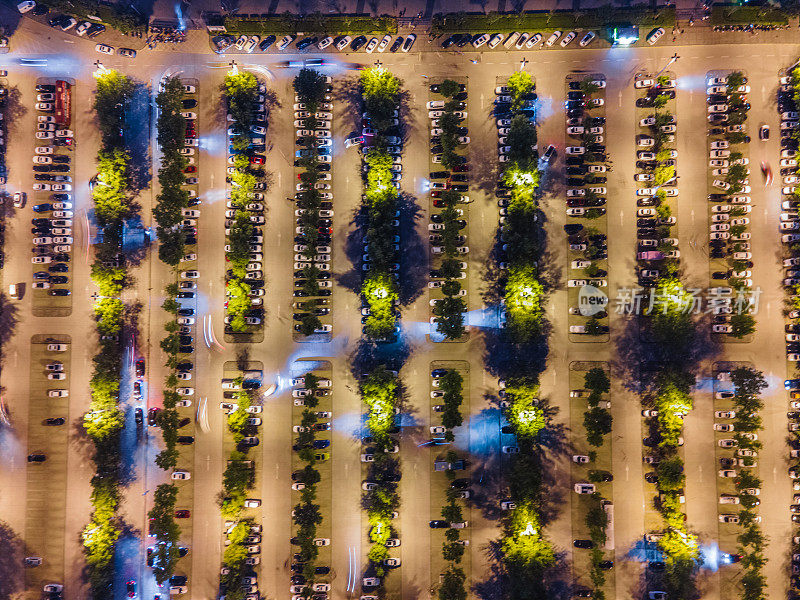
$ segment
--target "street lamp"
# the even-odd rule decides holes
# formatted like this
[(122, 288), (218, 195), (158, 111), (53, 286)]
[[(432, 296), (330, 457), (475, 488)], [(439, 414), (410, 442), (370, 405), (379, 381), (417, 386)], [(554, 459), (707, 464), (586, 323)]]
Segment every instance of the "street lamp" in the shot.
[(98, 60), (94, 62), (95, 70), (93, 73), (93, 77), (98, 78), (109, 71), (104, 65)]
[(667, 63), (654, 77), (654, 79), (657, 79), (666, 69), (680, 58), (678, 54), (676, 52), (670, 59)]
[(379, 70), (383, 70), (383, 64), (379, 59), (375, 61), (375, 67)]
[(527, 63), (528, 62), (526, 58), (524, 56), (521, 62), (519, 70), (522, 71), (524, 70)]
[(229, 73), (230, 75), (234, 76), (238, 75), (239, 71), (238, 72), (238, 67), (235, 60), (232, 60), (229, 64), (230, 68)]

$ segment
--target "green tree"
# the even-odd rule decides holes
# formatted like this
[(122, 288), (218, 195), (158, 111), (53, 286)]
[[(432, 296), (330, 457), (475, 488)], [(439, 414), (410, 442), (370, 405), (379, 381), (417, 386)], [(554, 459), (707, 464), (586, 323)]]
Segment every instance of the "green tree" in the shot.
[(610, 380), (605, 370), (600, 367), (594, 367), (586, 372), (584, 379), (584, 386), (588, 389), (602, 393), (606, 393), (610, 391)]
[(457, 82), (450, 79), (445, 79), (439, 86), (439, 93), (443, 96), (447, 98), (451, 98), (460, 92), (461, 86)]
[(587, 440), (590, 445), (598, 447), (603, 444), (603, 436), (611, 432), (612, 422), (613, 420), (611, 414), (604, 408), (594, 407), (584, 413), (584, 427), (587, 433)]
[(315, 70), (308, 68), (302, 68), (293, 81), (293, 87), (302, 102), (311, 104), (315, 106), (319, 104), (323, 99), (326, 92), (325, 76)]
[(512, 110), (519, 110), (525, 99), (526, 95), (532, 92), (534, 88), (534, 83), (531, 75), (525, 71), (518, 70), (509, 76), (507, 83), (512, 100)]

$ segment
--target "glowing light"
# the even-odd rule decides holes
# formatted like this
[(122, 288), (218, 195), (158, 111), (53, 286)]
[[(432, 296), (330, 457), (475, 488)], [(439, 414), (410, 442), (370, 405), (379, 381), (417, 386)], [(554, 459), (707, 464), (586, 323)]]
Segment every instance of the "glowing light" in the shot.
[(529, 521), (528, 520), (526, 528), (519, 534), (522, 535), (526, 535), (528, 536), (533, 535), (537, 535), (538, 531), (533, 527), (533, 522)]

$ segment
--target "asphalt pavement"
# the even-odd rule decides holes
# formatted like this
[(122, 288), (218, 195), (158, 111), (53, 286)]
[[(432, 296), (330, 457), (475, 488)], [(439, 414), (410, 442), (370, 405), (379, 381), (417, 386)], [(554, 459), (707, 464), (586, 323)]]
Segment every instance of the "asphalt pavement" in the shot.
[[(453, 53), (366, 56), (348, 55), (348, 63), (372, 64), (377, 58), (401, 78), (408, 93), (407, 137), (403, 161), (403, 189), (420, 209), (419, 217), (403, 222), (402, 239), (427, 236), (425, 183), (428, 169), (427, 78), (457, 74), (469, 78), (470, 154), (477, 180), (470, 195), (469, 341), (441, 345), (428, 342), (429, 297), (423, 289), (402, 312), (404, 369), (408, 418), (400, 453), (405, 475), (401, 487), (402, 566), (397, 572), (404, 598), (418, 598), (438, 583), (438, 574), (430, 572), (430, 475), (429, 451), (416, 445), (425, 439), (429, 423), (428, 372), (432, 360), (464, 360), (470, 366), (469, 404), (474, 428), (468, 436), (478, 464), (484, 461), (482, 435), (499, 451), (496, 435), (481, 428), (497, 381), (484, 370), (483, 330), (494, 326), (480, 291), (498, 220), (496, 200), (486, 192), (496, 177), (496, 129), (489, 113), (496, 79), (524, 66), (534, 75), (541, 100), (539, 141), (564, 150), (564, 77), (573, 70), (604, 73), (607, 79), (607, 140), (613, 167), (608, 183), (609, 264), (615, 286), (635, 285), (634, 112), (632, 78), (640, 70), (659, 71), (675, 48), (483, 53), (474, 62)], [(290, 545), (291, 401), (287, 379), (294, 361), (303, 357), (327, 358), (333, 364), (334, 414), (332, 477), (336, 481), (331, 508), (333, 598), (349, 597), (350, 549), (361, 559), (353, 572), (358, 578), (365, 565), (366, 531), (359, 506), (361, 469), (357, 436), (363, 411), (350, 359), (360, 340), (360, 300), (346, 285), (355, 268), (346, 249), (361, 191), (357, 154), (342, 147), (341, 140), (352, 131), (352, 109), (338, 93), (334, 108), (334, 333), (329, 344), (296, 343), (292, 340), (291, 275), (294, 205), (286, 200), (293, 188), (292, 70), (280, 67), (286, 56), (254, 55), (236, 58), (240, 68), (253, 68), (277, 94), (280, 105), (270, 115), (268, 169), (272, 174), (265, 230), (266, 341), (248, 346), (249, 359), (264, 362), (265, 381), (280, 383), (279, 391), (266, 402), (261, 447), (264, 469), (256, 495), (262, 499), (264, 534), (258, 587), (267, 597), (288, 598)], [(65, 598), (82, 598), (78, 533), (88, 519), (91, 464), (78, 426), (87, 406), (94, 330), (88, 302), (76, 301), (92, 293), (85, 247), (76, 243), (73, 272), (75, 301), (71, 318), (32, 317), (29, 298), (17, 301), (18, 321), (5, 351), (1, 381), (11, 408), (13, 431), (4, 430), (4, 460), (0, 469), (2, 518), (25, 540), (28, 394), (27, 363), (32, 334), (68, 334), (73, 339), (66, 491)], [(562, 175), (555, 175), (544, 194), (550, 257), (562, 283), (550, 296), (546, 311), (552, 327), (547, 370), (542, 374), (542, 392), (559, 410), (555, 420), (569, 429), (568, 364), (580, 360), (606, 360), (615, 366), (612, 386), (614, 455), (616, 521), (617, 598), (640, 590), (640, 565), (626, 557), (644, 534), (640, 401), (619, 376), (623, 354), (616, 352), (628, 321), (612, 312), (609, 343), (571, 343), (567, 335), (566, 250), (563, 239), (564, 207)], [(777, 185), (764, 189), (754, 168), (752, 223), (755, 284), (763, 289), (756, 333), (751, 342), (723, 344), (699, 369), (707, 377), (715, 360), (748, 360), (765, 373), (771, 386), (765, 391), (762, 512), (771, 558), (766, 567), (770, 597), (783, 595), (787, 582), (790, 484), (786, 472), (783, 327)], [(751, 45), (693, 45), (679, 49), (680, 59), (670, 67), (678, 76), (677, 106), (680, 191), (677, 217), (684, 279), (704, 288), (708, 282), (705, 117), (705, 73), (712, 69), (743, 69), (751, 86), (750, 135), (761, 122), (779, 130), (774, 95), (780, 68), (795, 62), (795, 45), (763, 44)], [(200, 43), (140, 53), (137, 59), (103, 58), (103, 63), (152, 86), (167, 72), (199, 80), (200, 191), (198, 320), (209, 314), (218, 340), (223, 336), (225, 136), (219, 89), (229, 60), (209, 53)], [(26, 109), (9, 127), (9, 191), (30, 190), (35, 77), (69, 75), (77, 80), (73, 128), (76, 132), (76, 213), (90, 209), (87, 185), (99, 141), (91, 109), (93, 42), (74, 40), (67, 46), (53, 30), (24, 20), (13, 40), (13, 52), (0, 58)], [(235, 360), (240, 348), (231, 343), (218, 350), (208, 349), (196, 327), (195, 398), (208, 398), (209, 432), (195, 428), (191, 535), (182, 541), (192, 549), (179, 568), (191, 576), (192, 598), (215, 597), (222, 547), (222, 523), (216, 503), (225, 462), (220, 381), (224, 361)], [(688, 525), (710, 546), (718, 537), (710, 387), (703, 378), (695, 395), (696, 408), (685, 421)], [(148, 359), (148, 406), (157, 405), (165, 370), (158, 342), (164, 334), (163, 287), (175, 277), (152, 253), (134, 273), (135, 287), (125, 295), (143, 302), (137, 352)], [(167, 478), (152, 462), (161, 436), (152, 429), (136, 446), (133, 480), (125, 491), (124, 516), (134, 529), (144, 532), (153, 489)], [(29, 207), (9, 219), (4, 283), (29, 281)], [(557, 455), (555, 495), (564, 499), (558, 518), (548, 527), (548, 535), (569, 560), (571, 549), (569, 458)], [(472, 582), (484, 581), (490, 571), (484, 544), (497, 536), (496, 522), (473, 508), (470, 553)], [(144, 565), (145, 539), (126, 545), (118, 582), (138, 578), (144, 598), (156, 591)], [(751, 142), (751, 163), (779, 160), (775, 137), (768, 142)], [(325, 68), (338, 92), (358, 73), (330, 55), (335, 64)], [(703, 597), (718, 599), (718, 574), (702, 572)], [(145, 227), (153, 225), (150, 214), (155, 188), (139, 195)], [(46, 67), (20, 65), (19, 57), (48, 56)], [(77, 242), (86, 240), (86, 229), (76, 232)]]

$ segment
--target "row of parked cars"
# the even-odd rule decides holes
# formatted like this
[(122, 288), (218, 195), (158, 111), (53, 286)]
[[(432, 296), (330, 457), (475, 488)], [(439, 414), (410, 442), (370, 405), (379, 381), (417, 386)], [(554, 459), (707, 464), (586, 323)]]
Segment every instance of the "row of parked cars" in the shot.
[[(67, 377), (67, 373), (63, 361), (52, 358), (46, 363), (44, 373), (46, 376), (48, 383), (52, 381), (64, 381)], [(68, 348), (67, 344), (49, 341), (46, 346), (47, 353), (55, 353), (66, 352)], [(30, 463), (41, 463), (46, 461), (47, 457), (46, 453), (40, 451), (35, 451), (28, 455), (27, 460)], [(65, 424), (65, 417), (48, 417), (41, 423), (45, 426), (60, 426)], [(64, 398), (69, 396), (69, 391), (62, 388), (60, 389), (49, 389), (47, 398)], [(28, 557), (38, 560), (37, 566), (41, 563), (41, 558), (37, 557)]]
[[(707, 95), (709, 128), (708, 133), (709, 146), (710, 192), (707, 199), (712, 203), (710, 221), (710, 259), (722, 258), (736, 261), (737, 265), (745, 264), (745, 268), (735, 267), (712, 271), (712, 278), (715, 284), (721, 280), (736, 288), (752, 288), (752, 256), (750, 244), (751, 234), (744, 230), (750, 225), (751, 197), (749, 159), (740, 152), (750, 140), (744, 122), (734, 123), (730, 118), (734, 112), (741, 112), (746, 117), (746, 109), (737, 108), (747, 101), (746, 95), (750, 90), (745, 77), (741, 85), (732, 78), (738, 78), (737, 73), (727, 76), (712, 76), (707, 79)], [(731, 324), (730, 307), (723, 307), (713, 312), (712, 333), (730, 333), (734, 330)], [(765, 139), (763, 127), (759, 137)]]
[[(606, 213), (607, 179), (606, 130), (604, 91), (606, 87), (606, 80), (602, 75), (594, 74), (581, 80), (570, 78), (566, 84), (566, 169), (566, 214), (569, 219), (586, 219), (587, 227), (592, 224), (592, 220)], [(582, 223), (569, 222), (565, 227), (570, 255), (570, 278), (567, 286), (579, 288), (586, 285), (602, 288), (607, 286), (607, 270), (597, 264), (607, 259), (607, 241), (605, 233), (597, 232), (587, 234)], [(604, 333), (608, 327), (602, 324), (597, 331), (591, 330), (586, 324), (569, 324), (569, 332), (575, 334)], [(570, 307), (570, 315), (582, 315), (578, 307)], [(553, 151), (551, 146), (543, 155), (543, 160), (549, 160), (549, 156)], [(597, 319), (605, 317), (606, 312), (592, 314)]]
[(316, 50), (323, 51), (334, 46), (339, 52), (352, 51), (358, 51), (363, 47), (367, 53), (377, 52), (382, 53), (388, 49), (392, 53), (399, 51), (406, 52), (410, 51), (416, 39), (416, 34), (410, 34), (406, 36), (397, 36), (393, 41), (393, 36), (385, 35), (380, 38), (360, 35), (354, 38), (348, 35), (332, 36), (311, 36), (298, 39), (296, 35), (285, 35), (279, 41), (275, 35), (268, 35), (262, 38), (257, 35), (241, 35), (237, 38), (227, 35), (214, 37), (213, 42), (218, 53), (233, 49), (243, 52), (251, 53), (258, 49), (263, 53), (272, 48), (282, 51), (288, 50), (294, 41), (296, 50)]
[[(32, 230), (33, 255), (31, 259), (34, 268), (32, 288), (46, 291), (51, 296), (70, 296), (71, 290), (66, 287), (55, 287), (68, 285), (73, 237), (73, 192), (71, 156), (74, 146), (74, 136), (72, 130), (64, 128), (62, 123), (58, 123), (54, 117), (56, 85), (41, 83), (36, 85), (36, 105), (37, 117), (34, 154), (32, 158), (35, 183), (31, 187), (38, 197), (47, 194), (48, 202), (35, 203), (32, 208), (36, 214), (32, 219)], [(15, 206), (23, 206), (26, 201), (26, 193), (18, 192), (14, 197)]]
[[(794, 89), (791, 76), (782, 76), (778, 93), (778, 108), (781, 119), (781, 144), (780, 175), (782, 179), (782, 198), (779, 229), (782, 241), (789, 255), (783, 259), (784, 275), (783, 284), (792, 295), (796, 285), (800, 284), (800, 255), (794, 250), (800, 241), (800, 217), (797, 212), (800, 207), (800, 196), (796, 193), (798, 186), (798, 142), (792, 136), (798, 128), (798, 107), (794, 98)], [(786, 326), (786, 346), (787, 358), (792, 362), (800, 361), (800, 342), (800, 336), (795, 336), (795, 331), (800, 332), (797, 324), (800, 317), (800, 310), (790, 310), (787, 315), (790, 321)]]
[[(636, 167), (634, 178), (636, 183), (637, 223), (637, 272), (639, 285), (643, 287), (653, 287), (664, 273), (661, 263), (666, 260), (674, 260), (680, 257), (677, 238), (671, 236), (671, 227), (676, 224), (676, 216), (669, 214), (668, 198), (678, 197), (676, 162), (678, 152), (674, 148), (677, 119), (667, 111), (649, 110), (658, 106), (659, 98), (674, 99), (676, 81), (668, 76), (656, 78), (645, 74), (638, 74), (634, 82), (634, 87), (637, 91), (636, 108), (647, 109), (638, 120)], [(665, 181), (656, 179), (663, 168), (673, 169), (673, 176)]]
[[(448, 189), (460, 194), (460, 204), (469, 204), (469, 173), (471, 169), (467, 156), (459, 155), (459, 163), (450, 170), (438, 170), (429, 172), (431, 201), (430, 220), (428, 227), (431, 250), (434, 260), (445, 258), (442, 240), (445, 225), (441, 210), (447, 207), (441, 197)], [(444, 115), (444, 109), (447, 99), (435, 99), (427, 102), (426, 106), (431, 121), (430, 134), (430, 144), (433, 164), (440, 164), (443, 150), (441, 142), (442, 129), (438, 127), (440, 118)], [(459, 109), (454, 113), (460, 122), (457, 132), (460, 147), (470, 144), (469, 129), (462, 124), (467, 118), (466, 103), (468, 95), (465, 84), (459, 84), (459, 91), (452, 99), (459, 103)], [(442, 288), (451, 275), (432, 265), (428, 286), (431, 291)], [(459, 232), (457, 254), (464, 257), (469, 251), (466, 234)], [(467, 207), (456, 209), (459, 215), (458, 226), (461, 232), (467, 227), (466, 213)], [(459, 272), (456, 278), (460, 280), (466, 279), (467, 262), (459, 260)], [(439, 94), (439, 84), (432, 84), (430, 88), (432, 95)], [(430, 299), (431, 313), (439, 299)], [(430, 317), (430, 324), (435, 328), (435, 317)], [(466, 290), (462, 284), (461, 295), (466, 295)]]
[[(317, 216), (317, 243), (311, 248), (302, 227), (303, 208), (296, 208), (295, 214), (293, 274), (294, 278), (293, 309), (294, 331), (299, 333), (303, 328), (301, 322), (311, 311), (318, 317), (330, 316), (333, 283), (331, 267), (332, 255), (333, 197), (332, 188), (332, 158), (333, 150), (332, 127), (333, 114), (332, 77), (325, 77), (325, 94), (315, 112), (311, 113), (308, 105), (301, 101), (301, 97), (295, 93), (294, 120), (296, 135), (295, 166), (301, 167), (301, 160), (316, 156), (318, 177), (313, 186), (319, 193), (320, 200)], [(307, 283), (307, 268), (316, 268), (317, 288), (315, 297), (311, 297), (305, 287)], [(310, 184), (302, 182), (298, 171), (298, 181), (295, 185), (295, 200), (302, 199), (299, 194), (308, 190)], [(332, 333), (332, 324), (324, 323), (314, 330), (315, 334)], [(313, 147), (305, 147), (305, 143), (313, 139)], [(306, 127), (309, 122), (315, 123), (313, 130)]]
[[(248, 137), (249, 143), (244, 153), (248, 156), (250, 167), (259, 168), (266, 163), (266, 154), (267, 113), (265, 101), (267, 89), (264, 84), (259, 84), (258, 93), (251, 107), (253, 122), (249, 131), (244, 131), (240, 124), (235, 122), (232, 114), (228, 113), (227, 120), (228, 160), (225, 220), (225, 235), (229, 237), (239, 209), (231, 200), (230, 175), (234, 174), (236, 155), (241, 151), (233, 146), (233, 138)], [(265, 194), (266, 184), (262, 181), (257, 181), (245, 207), (253, 228), (249, 243), (249, 254), (246, 269), (245, 281), (251, 287), (250, 296), (251, 307), (244, 317), (246, 325), (253, 327), (262, 325), (264, 314), (263, 303), (264, 291), (263, 256), (263, 226), (266, 222), (265, 215)], [(232, 317), (227, 314), (224, 318), (225, 332), (234, 332), (230, 325)], [(230, 279), (232, 272), (227, 270), (225, 279)], [(225, 252), (229, 251), (231, 246), (225, 245)]]
[[(327, 600), (331, 587), (329, 583), (316, 581), (310, 585), (304, 574), (306, 567), (302, 554), (294, 553), (290, 567), (290, 591), (293, 600)], [(315, 422), (309, 426), (293, 425), (293, 434), (306, 433), (310, 430), (314, 432), (315, 437), (311, 443), (315, 462), (329, 461), (332, 441), (331, 436), (333, 413), (329, 410), (314, 410)], [(293, 403), (297, 408), (307, 406), (306, 399), (312, 396), (319, 398), (318, 402), (324, 402), (327, 406), (331, 406), (332, 380), (316, 374), (316, 384), (314, 390), (306, 388), (308, 373), (291, 379)], [(292, 475), (291, 489), (296, 492), (300, 492), (306, 488), (306, 484), (300, 481), (300, 471), (295, 471)], [(321, 576), (329, 575), (331, 571), (329, 566), (319, 565), (314, 568), (314, 574)], [(314, 538), (314, 544), (318, 546), (330, 546), (330, 538)], [(301, 408), (292, 412), (297, 417), (302, 417), (303, 409)], [(296, 444), (292, 447), (295, 452), (304, 449)], [(324, 438), (318, 440), (315, 434), (323, 434)], [(308, 595), (302, 595), (310, 591), (313, 593)], [(316, 409), (320, 408), (317, 404)]]
[[(733, 436), (739, 436), (744, 443), (748, 440), (755, 442), (759, 439), (757, 433), (746, 431), (737, 431), (731, 420), (736, 419), (736, 412), (730, 404), (735, 395), (735, 389), (731, 381), (731, 371), (721, 370), (716, 373), (713, 382), (714, 404), (714, 418), (713, 429), (717, 438), (717, 446), (722, 450), (731, 450), (730, 454), (726, 453), (718, 458), (719, 462), (718, 477), (722, 486), (726, 481), (735, 482), (742, 470), (751, 470), (750, 473), (756, 474), (758, 453), (756, 449), (745, 447)], [(719, 495), (719, 505), (725, 505), (725, 511), (730, 506), (740, 505), (743, 495), (754, 497), (760, 495), (761, 487), (749, 487), (731, 492), (725, 491)], [(726, 524), (739, 524), (739, 515), (734, 512), (723, 512), (718, 515), (719, 522)], [(757, 498), (750, 498), (748, 503), (757, 506), (761, 501)], [(760, 523), (760, 515), (755, 520)]]

